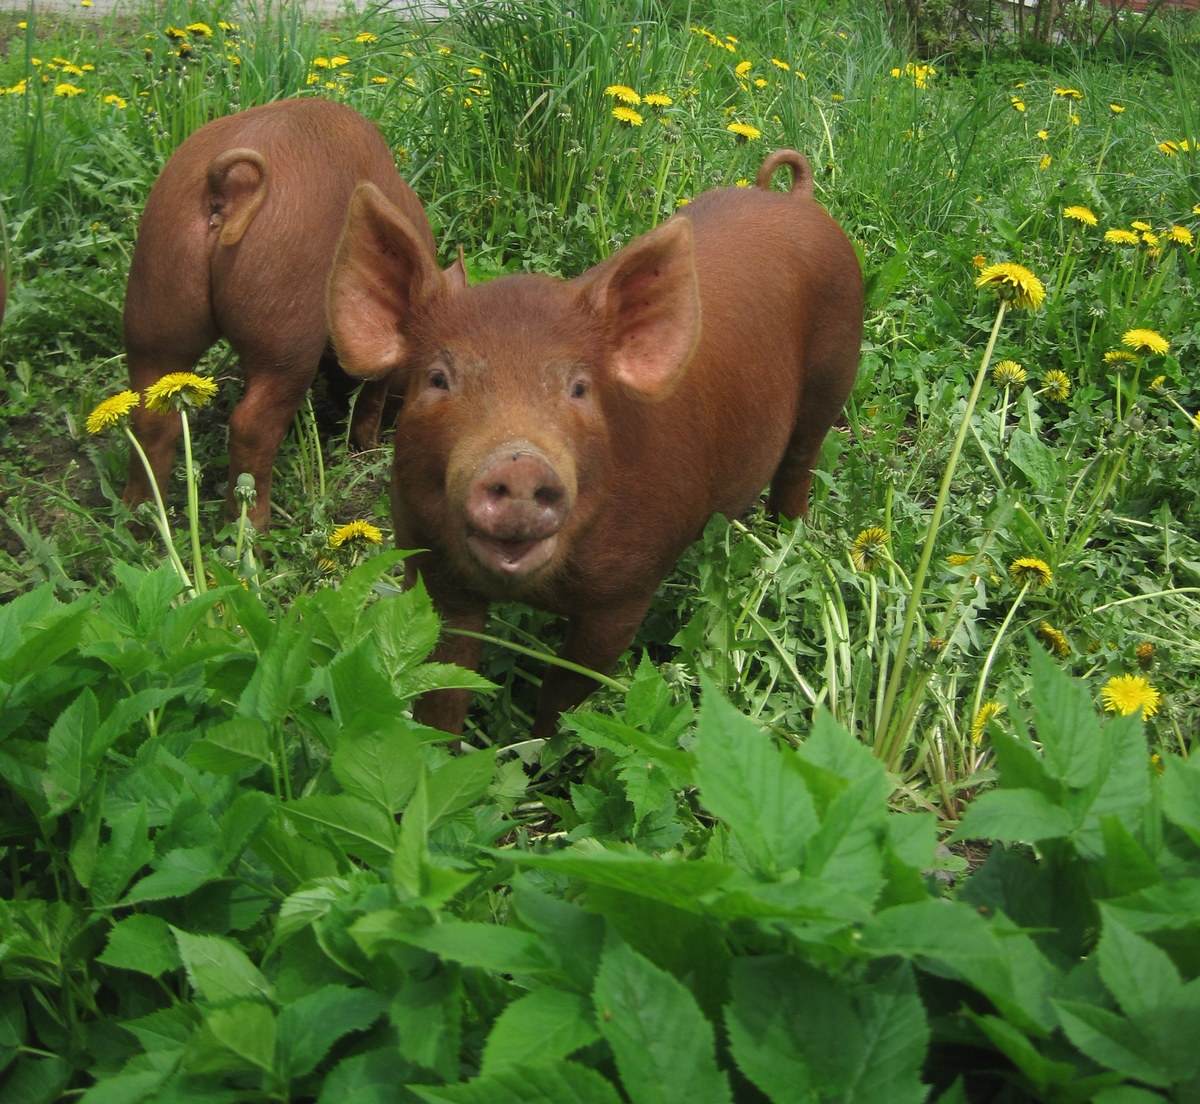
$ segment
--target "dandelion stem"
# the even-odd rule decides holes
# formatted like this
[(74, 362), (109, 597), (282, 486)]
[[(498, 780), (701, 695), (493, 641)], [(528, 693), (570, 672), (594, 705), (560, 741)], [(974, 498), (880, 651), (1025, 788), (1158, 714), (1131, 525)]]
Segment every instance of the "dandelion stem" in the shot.
[(197, 592), (194, 584), (175, 547), (164, 503), (151, 465), (139, 441), (128, 425), (122, 427), (138, 456), (147, 474), (156, 508), (155, 523), (163, 540), (169, 561), (191, 596), (195, 596)]
[(196, 593), (203, 593), (207, 590), (199, 532), (198, 473), (195, 469), (189, 423), (185, 409), (180, 410), (184, 451), (189, 525), (191, 540)]
[(891, 732), (891, 720), (904, 678), (919, 609), (941, 519), (947, 504), (953, 477), (987, 373), (1007, 306), (1002, 298), (998, 303), (996, 316), (943, 476), (924, 542), (906, 609), (894, 665), (886, 692), (880, 725), (875, 734), (874, 750), (885, 762), (891, 759), (892, 745), (900, 738), (901, 732)]
[(974, 697), (971, 712), (972, 717), (976, 716), (980, 710), (990, 670), (1001, 643), (1013, 619), (1018, 608), (1032, 584), (1032, 579), (1027, 579), (1018, 594), (1000, 627), (986, 656)]

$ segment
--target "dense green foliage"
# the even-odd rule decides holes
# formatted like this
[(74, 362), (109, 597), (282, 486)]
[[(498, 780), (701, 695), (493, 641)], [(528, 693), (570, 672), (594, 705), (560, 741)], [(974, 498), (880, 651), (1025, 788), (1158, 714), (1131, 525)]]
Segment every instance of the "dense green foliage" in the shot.
[[(1193, 753), (1200, 709), (1197, 385), (1200, 78), (1195, 19), (1126, 26), (1103, 58), (1049, 45), (1035, 60), (998, 45), (918, 63), (871, 6), (611, 4), (500, 0), (422, 26), (379, 11), (322, 22), (273, 6), (238, 17), (203, 3), (134, 8), (115, 19), (0, 13), (0, 254), (10, 285), (0, 347), (0, 1098), (17, 1101), (735, 1101), (1146, 1102), (1200, 1097), (1200, 776)], [(830, 437), (807, 524), (715, 519), (670, 579), (616, 675), (545, 744), (524, 738), (550, 618), (516, 607), (498, 609), (465, 755), (455, 755), (404, 711), (421, 690), (472, 678), (423, 663), (440, 628), (424, 594), (395, 586), (402, 553), (385, 551), (387, 449), (350, 454), (335, 389), (319, 392), (279, 456), (272, 532), (258, 538), (222, 520), (222, 425), (236, 396), (236, 369), (217, 348), (200, 369), (221, 384), (216, 402), (190, 413), (199, 504), (172, 488), (171, 549), (131, 537), (118, 496), (130, 447), (116, 420), (90, 434), (88, 414), (125, 385), (119, 338), (124, 278), (144, 194), (177, 142), (211, 117), (292, 93), (340, 98), (377, 121), (429, 211), (446, 262), (462, 247), (474, 280), (514, 270), (577, 274), (706, 188), (750, 181), (767, 150), (793, 145), (818, 167), (818, 194), (861, 249), (868, 286), (867, 344), (844, 426)], [(1004, 305), (975, 279), (995, 262), (1018, 262), (1045, 286), (1036, 310)], [(738, 275), (755, 279), (753, 242)]]

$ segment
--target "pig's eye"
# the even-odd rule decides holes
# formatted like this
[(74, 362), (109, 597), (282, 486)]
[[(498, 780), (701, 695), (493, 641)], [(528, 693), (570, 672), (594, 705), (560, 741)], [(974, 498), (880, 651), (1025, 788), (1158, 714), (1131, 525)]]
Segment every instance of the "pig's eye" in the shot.
[(573, 381), (570, 387), (570, 397), (573, 399), (582, 399), (587, 397), (589, 393), (589, 383), (586, 379), (580, 378)]
[(430, 387), (441, 390), (449, 391), (450, 387), (448, 378), (445, 372), (439, 369), (433, 369), (429, 375), (428, 382)]

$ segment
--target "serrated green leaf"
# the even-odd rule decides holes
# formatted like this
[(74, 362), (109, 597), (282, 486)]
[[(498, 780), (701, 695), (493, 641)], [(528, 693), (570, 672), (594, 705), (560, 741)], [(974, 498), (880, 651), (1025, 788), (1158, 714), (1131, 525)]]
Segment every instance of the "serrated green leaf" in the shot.
[(345, 729), (339, 734), (331, 765), (337, 779), (347, 793), (375, 805), (390, 817), (402, 811), (412, 794), (417, 778), (423, 767), (421, 743), (412, 733), (394, 731), (382, 732), (368, 721)]
[(123, 810), (109, 822), (109, 840), (98, 849), (90, 886), (94, 903), (101, 908), (115, 903), (138, 872), (150, 863), (153, 857), (153, 845), (149, 837), (149, 816), (145, 800)]
[(149, 901), (183, 897), (210, 881), (222, 876), (215, 847), (207, 846), (180, 848), (165, 855), (157, 864), (157, 869), (134, 884), (120, 903), (125, 906)]
[(495, 748), (489, 748), (452, 758), (428, 775), (426, 787), (427, 815), (427, 830), (432, 831), (440, 824), (479, 801), (487, 793), (495, 774)]
[(187, 1068), (190, 1073), (227, 1075), (245, 1069), (274, 1073), (275, 1039), (276, 1032), (275, 1017), (269, 1005), (260, 1001), (241, 999), (228, 1002), (205, 1011), (201, 1030), (188, 1041)]
[(407, 1104), (418, 1099), (409, 1089), (403, 1087), (416, 1076), (411, 1065), (404, 1060), (395, 1046), (388, 1046), (343, 1058), (324, 1079), (316, 1104)]
[(327, 985), (305, 993), (286, 1004), (278, 1016), (276, 1027), (280, 1073), (287, 1078), (301, 1077), (315, 1070), (336, 1042), (351, 1032), (365, 1030), (381, 1015), (386, 1006), (385, 998), (369, 989), (354, 989), (340, 985)]
[(992, 1015), (981, 1015), (967, 1009), (963, 1012), (983, 1033), (998, 1051), (1011, 1061), (1043, 1095), (1051, 1095), (1051, 1090), (1070, 1085), (1079, 1078), (1079, 1070), (1076, 1064), (1049, 1059), (1038, 1050), (1029, 1036), (1001, 1017)]
[(1126, 1015), (1134, 1019), (1145, 1014), (1174, 1005), (1181, 993), (1182, 980), (1174, 964), (1165, 952), (1145, 938), (1126, 929), (1102, 904), (1103, 926), (1096, 953), (1100, 977)]
[(593, 996), (597, 1025), (613, 1052), (622, 1085), (632, 1104), (676, 1104), (683, 1099), (692, 1104), (733, 1104), (727, 1075), (717, 1068), (713, 1025), (705, 1018), (692, 994), (675, 978), (632, 950), (624, 941), (610, 937), (601, 958)]
[(352, 855), (372, 864), (388, 861), (397, 842), (398, 832), (394, 818), (378, 806), (350, 794), (305, 796), (285, 804), (283, 810), (301, 832), (317, 840), (327, 836)]
[(784, 767), (779, 750), (767, 734), (731, 706), (707, 681), (697, 724), (696, 757), (701, 800), (706, 808), (726, 823), (757, 870), (769, 876), (801, 866), (808, 839), (819, 828), (812, 798), (799, 774)]
[(310, 651), (313, 627), (301, 617), (297, 607), (293, 606), (278, 623), (276, 634), (269, 645), (260, 652), (249, 680), (239, 698), (236, 709), (237, 716), (258, 718), (269, 728), (283, 725), (294, 706), (303, 700), (302, 693), (312, 674)]
[(440, 1086), (413, 1085), (408, 1088), (427, 1104), (621, 1104), (621, 1096), (598, 1072), (568, 1061), (509, 1066), (464, 1084)]
[(481, 1073), (486, 1076), (508, 1067), (527, 1063), (539, 1065), (564, 1059), (600, 1037), (593, 1020), (590, 1002), (578, 994), (545, 986), (528, 993), (507, 1005), (494, 1024), (484, 1047)]
[(1076, 826), (1074, 818), (1060, 805), (1054, 803), (1041, 793), (1030, 789), (998, 789), (983, 793), (970, 803), (951, 839), (992, 839), (1001, 841), (1034, 843), (1049, 839), (1060, 839), (1071, 835)]
[(881, 976), (873, 976), (855, 990), (854, 999), (865, 1047), (863, 1058), (855, 1071), (852, 1092), (845, 1097), (845, 1104), (872, 1104), (886, 1099), (889, 1104), (920, 1104), (926, 1099), (928, 1090), (920, 1077), (931, 1035), (913, 970), (905, 963)]
[(1165, 756), (1162, 763), (1162, 806), (1165, 817), (1188, 834), (1194, 844), (1200, 845), (1200, 757), (1192, 755), (1186, 758), (1175, 756)]
[(1162, 1068), (1143, 1056), (1153, 1051), (1148, 1041), (1128, 1019), (1108, 1009), (1075, 1001), (1054, 1000), (1063, 1032), (1078, 1049), (1102, 1067), (1114, 1070), (1129, 1078), (1162, 1088), (1169, 1087), (1170, 1078)]
[(700, 899), (736, 874), (736, 868), (700, 860), (672, 863), (637, 853), (600, 850), (569, 849), (565, 851), (542, 855), (505, 851), (492, 853), (519, 866), (541, 868), (588, 883), (601, 884), (658, 900), (691, 911), (703, 911)]
[(397, 939), (432, 952), (444, 959), (502, 974), (541, 973), (550, 970), (553, 964), (547, 955), (540, 939), (530, 933), (500, 925), (447, 919), (440, 923), (414, 930), (396, 932)]
[(257, 768), (262, 765), (275, 766), (275, 753), (266, 724), (257, 717), (235, 717), (207, 728), (202, 738), (194, 741), (188, 749), (187, 762), (201, 769), (223, 774), (237, 774)]
[(172, 926), (172, 932), (190, 982), (202, 999), (213, 1003), (240, 998), (270, 999), (272, 986), (240, 947), (232, 941), (219, 936), (192, 934)]
[(155, 978), (182, 965), (177, 945), (168, 924), (159, 917), (147, 914), (134, 914), (114, 923), (104, 950), (98, 957), (98, 961), (110, 966), (137, 971)]
[(59, 715), (48, 733), (46, 754), (47, 770), (43, 785), (48, 804), (48, 816), (58, 816), (73, 807), (93, 782), (97, 757), (92, 751), (93, 737), (99, 725), (98, 706), (92, 690), (85, 687)]

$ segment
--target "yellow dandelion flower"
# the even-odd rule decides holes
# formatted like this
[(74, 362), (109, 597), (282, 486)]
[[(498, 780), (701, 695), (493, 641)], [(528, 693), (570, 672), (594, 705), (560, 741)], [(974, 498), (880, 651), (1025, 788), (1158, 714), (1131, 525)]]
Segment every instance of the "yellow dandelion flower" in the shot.
[(1037, 633), (1049, 651), (1058, 656), (1068, 656), (1071, 651), (1069, 644), (1064, 634), (1044, 620), (1038, 625)]
[(187, 25), (185, 29), (194, 36), (199, 37), (211, 37), (213, 32), (211, 26), (203, 22), (196, 21)]
[(1054, 577), (1049, 565), (1042, 560), (1032, 557), (1022, 557), (1015, 560), (1010, 566), (1009, 571), (1014, 582), (1019, 585), (1028, 585), (1044, 587), (1049, 585)]
[(1157, 144), (1157, 148), (1161, 151), (1169, 156), (1176, 156), (1179, 151), (1179, 143), (1168, 140)]
[(164, 33), (167, 38), (175, 40), (181, 40), (187, 38), (187, 32), (172, 25), (168, 25), (165, 30)]
[(749, 124), (739, 122), (735, 122), (727, 125), (726, 129), (736, 135), (739, 142), (743, 142), (757, 139), (761, 137), (761, 132), (755, 127)]
[(1101, 700), (1106, 711), (1129, 715), (1140, 711), (1145, 719), (1152, 716), (1159, 710), (1162, 698), (1162, 694), (1144, 678), (1137, 675), (1119, 675), (1108, 679), (1101, 690)]
[(1119, 114), (1124, 112), (1125, 108), (1121, 105), (1114, 103), (1110, 103), (1110, 109), (1113, 114)]
[(1004, 711), (1003, 707), (999, 702), (991, 701), (982, 704), (971, 724), (971, 743), (977, 747), (981, 742), (987, 726), (988, 722), (997, 717)]
[(1153, 354), (1162, 355), (1167, 353), (1169, 349), (1169, 342), (1155, 331), (1148, 329), (1131, 329), (1122, 335), (1121, 342), (1137, 353), (1142, 355)]
[(1026, 103), (1017, 97), (1011, 97), (1011, 105), (1019, 112), (1024, 112), (1026, 109)]
[(644, 98), (645, 104), (653, 108), (660, 109), (672, 105), (673, 101), (672, 97), (663, 93), (649, 93)]
[(372, 44), (378, 42), (378, 36), (372, 32), (366, 31), (360, 31), (355, 38), (355, 42), (362, 44)]
[(632, 108), (622, 105), (618, 105), (612, 109), (612, 115), (623, 124), (627, 126), (639, 126), (643, 125), (644, 120), (642, 115)]
[(1042, 376), (1042, 391), (1049, 400), (1056, 402), (1063, 402), (1071, 395), (1072, 386), (1069, 377), (1059, 369), (1050, 369)]
[(360, 520), (355, 520), (334, 530), (329, 539), (329, 547), (338, 548), (348, 543), (359, 543), (377, 545), (382, 545), (383, 537), (381, 530), (371, 523)]
[(982, 269), (986, 264), (986, 257), (982, 254), (975, 254), (972, 259), (972, 263), (975, 268)]
[(1039, 160), (1039, 170), (1045, 170), (1052, 164), (1052, 158), (1048, 153)]
[(642, 98), (634, 89), (626, 85), (618, 84), (613, 84), (604, 89), (605, 94), (618, 100), (624, 104), (635, 106), (641, 104)]
[(347, 65), (350, 61), (349, 57), (342, 55), (335, 55), (329, 59), (331, 67), (337, 68)]
[(54, 90), (54, 94), (59, 97), (70, 98), (82, 94), (84, 89), (68, 82), (60, 82), (55, 85)]
[(104, 96), (102, 102), (107, 105), (115, 106), (119, 109), (125, 109), (127, 106), (127, 101), (118, 95), (111, 93)]
[(320, 572), (327, 575), (335, 573), (338, 567), (337, 562), (328, 557), (323, 556), (317, 558), (317, 567)]
[(1134, 363), (1138, 361), (1138, 356), (1128, 350), (1109, 350), (1103, 356), (1104, 362), (1109, 364)]
[(844, 96), (839, 93), (833, 93), (830, 98), (832, 102), (839, 103), (844, 101)]
[(1149, 671), (1155, 662), (1156, 654), (1156, 646), (1153, 642), (1147, 641), (1143, 641), (1136, 646), (1135, 652), (1139, 668), (1144, 671)]
[(312, 64), (314, 67), (322, 69), (328, 69), (331, 65), (329, 57), (319, 56), (313, 59)]
[(1167, 376), (1161, 374), (1153, 378), (1149, 385), (1150, 390), (1157, 392), (1161, 392), (1164, 388)]
[(771, 64), (786, 72), (792, 71), (788, 62), (772, 57), (771, 59)]
[(975, 554), (956, 553), (946, 556), (947, 563), (952, 566), (961, 566), (970, 562), (975, 558)]
[(1014, 307), (1036, 310), (1044, 301), (1045, 289), (1040, 280), (1024, 266), (1009, 262), (1002, 262), (985, 267), (975, 281), (977, 289), (987, 286), (995, 290), (998, 296)]
[(1168, 231), (1167, 236), (1170, 241), (1187, 246), (1191, 246), (1194, 240), (1192, 232), (1186, 227), (1176, 224)]
[(1133, 220), (1130, 225), (1133, 229), (1139, 231), (1148, 231), (1152, 229), (1151, 225), (1141, 220)]
[(141, 401), (138, 392), (126, 390), (101, 401), (87, 418), (85, 425), (89, 434), (97, 434), (121, 422)]
[(1061, 88), (1054, 88), (1054, 94), (1062, 98), (1077, 99), (1082, 99), (1082, 93), (1078, 90), (1074, 88)]
[(1049, 136), (1046, 130), (1043, 129), (1036, 132), (1036, 137), (1043, 141), (1047, 141)]
[(1092, 211), (1085, 206), (1074, 205), (1064, 208), (1063, 213), (1064, 217), (1075, 220), (1086, 225), (1094, 227), (1098, 225), (1098, 220)]
[(1139, 240), (1136, 234), (1130, 231), (1122, 229), (1111, 229), (1106, 231), (1104, 237), (1106, 242), (1113, 244), (1124, 245), (1137, 245)]
[(744, 60), (735, 65), (735, 73), (740, 77), (745, 77), (749, 72), (752, 67), (752, 62), (748, 60)]
[(992, 374), (993, 382), (999, 387), (1018, 386), (1025, 383), (1027, 378), (1027, 373), (1020, 364), (1012, 360), (1003, 360), (994, 367)]
[(144, 400), (146, 408), (156, 413), (167, 413), (185, 406), (202, 407), (214, 398), (218, 390), (217, 384), (212, 380), (190, 372), (175, 372), (167, 374), (145, 389)]
[(850, 554), (852, 562), (857, 570), (870, 573), (885, 559), (885, 547), (890, 539), (888, 532), (882, 528), (873, 526), (861, 531), (851, 545)]

